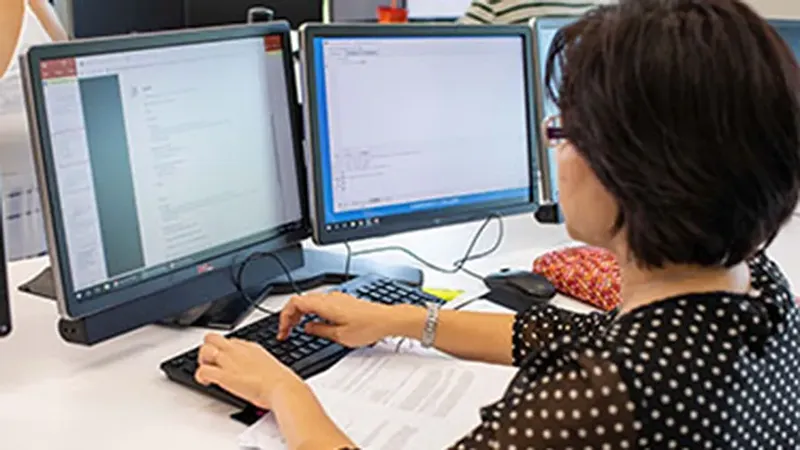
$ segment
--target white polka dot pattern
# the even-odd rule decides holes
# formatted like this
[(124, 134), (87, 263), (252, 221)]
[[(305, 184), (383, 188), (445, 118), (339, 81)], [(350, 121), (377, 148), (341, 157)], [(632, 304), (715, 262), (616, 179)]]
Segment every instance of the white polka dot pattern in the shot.
[(774, 263), (761, 254), (750, 261), (752, 288), (748, 295), (718, 293), (689, 295), (649, 304), (623, 316), (608, 314), (577, 315), (550, 306), (536, 307), (519, 315), (514, 326), (514, 359), (520, 370), (503, 399), (481, 410), (482, 423), (455, 445), (454, 449), (588, 449), (669, 448), (712, 449), (800, 449), (800, 311), (790, 295), (787, 282)]

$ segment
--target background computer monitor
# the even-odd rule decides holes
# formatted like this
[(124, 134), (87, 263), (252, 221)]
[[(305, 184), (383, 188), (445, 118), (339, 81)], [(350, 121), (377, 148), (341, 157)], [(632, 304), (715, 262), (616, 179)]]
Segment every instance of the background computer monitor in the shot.
[(531, 31), (527, 26), (385, 25), (313, 25), (302, 28), (306, 90), (307, 137), (310, 147), (313, 188), (312, 212), (315, 241), (322, 243), (340, 242), (473, 220), (491, 215), (532, 211), (538, 205), (538, 147)]
[(74, 37), (83, 38), (126, 34), (220, 25), (243, 24), (247, 19), (247, 11), (254, 6), (263, 6), (274, 10), (276, 20), (288, 20), (294, 29), (304, 22), (318, 22), (322, 21), (323, 0), (63, 0), (58, 8), (66, 16), (62, 18)]
[(71, 35), (77, 38), (83, 38), (116, 35), (137, 32), (162, 31), (182, 28), (186, 26), (185, 19), (184, 4), (186, 0), (75, 0), (65, 1), (61, 0), (60, 9), (66, 17), (61, 19), (66, 22), (67, 28), (71, 29)]
[[(537, 84), (539, 104), (537, 110), (539, 114), (539, 123), (545, 118), (558, 113), (558, 108), (550, 99), (547, 94), (547, 88), (544, 84), (547, 56), (553, 40), (558, 30), (575, 22), (579, 16), (546, 16), (532, 19), (531, 26), (534, 31), (535, 49), (535, 58), (537, 69)], [(556, 159), (554, 153), (555, 149), (548, 148), (544, 139), (541, 146), (545, 151), (541, 157), (543, 173), (543, 178), (546, 182), (543, 186), (543, 195), (554, 203), (558, 202), (557, 170)], [(789, 45), (800, 59), (800, 20), (771, 20), (770, 22)]]
[[(547, 58), (552, 42), (558, 30), (576, 21), (578, 16), (545, 17), (532, 18), (531, 27), (534, 32), (534, 58), (536, 66), (537, 114), (537, 123), (541, 124), (546, 117), (560, 113), (557, 107), (548, 95), (546, 85), (544, 87)], [(557, 162), (554, 148), (549, 148), (547, 139), (542, 139), (540, 147), (542, 151), (540, 156), (542, 169), (542, 187), (543, 197), (553, 203), (558, 203), (557, 168)]]
[[(381, 6), (388, 6), (392, 4), (392, 0), (327, 0), (326, 22), (373, 22), (377, 21), (377, 9)], [(404, 7), (406, 0), (400, 0), (396, 2), (398, 7)]]
[(408, 11), (409, 20), (420, 21), (430, 20), (433, 21), (447, 21), (454, 20), (463, 16), (471, 4), (472, 0), (406, 0), (406, 7)]
[(247, 20), (247, 11), (251, 8), (257, 6), (267, 7), (275, 13), (275, 20), (287, 20), (294, 29), (306, 22), (321, 22), (323, 18), (323, 0), (185, 0), (186, 6), (186, 21), (188, 27), (196, 27), (242, 23)]
[(772, 25), (786, 42), (793, 51), (796, 57), (800, 60), (800, 20), (792, 20), (785, 19), (781, 20), (771, 20), (770, 22)]
[[(294, 79), (288, 23), (274, 23), (72, 42), (31, 48), (24, 64), (38, 175), (43, 199), (50, 252), (60, 313), (67, 318), (82, 318), (145, 299), (151, 303), (129, 311), (139, 322), (164, 317), (236, 292), (228, 269), (254, 251), (273, 251), (309, 236), (301, 152), (295, 118)], [(269, 274), (254, 266), (252, 272), (258, 275), (254, 283), (262, 283)]]

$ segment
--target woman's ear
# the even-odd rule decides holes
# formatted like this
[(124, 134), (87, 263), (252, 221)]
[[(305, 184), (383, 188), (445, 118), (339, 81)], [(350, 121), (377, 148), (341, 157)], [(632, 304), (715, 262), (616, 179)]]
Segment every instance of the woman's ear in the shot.
[(0, 77), (4, 76), (15, 56), (15, 52), (18, 40), (21, 33), (24, 16), (25, 6), (25, 0), (0, 0)]

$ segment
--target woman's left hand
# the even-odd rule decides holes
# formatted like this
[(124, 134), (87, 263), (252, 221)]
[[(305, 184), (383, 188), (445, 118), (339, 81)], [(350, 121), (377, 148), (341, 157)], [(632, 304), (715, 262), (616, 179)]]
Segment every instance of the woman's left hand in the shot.
[(213, 384), (263, 409), (271, 409), (273, 394), (279, 389), (307, 389), (303, 380), (258, 344), (246, 341), (226, 338), (216, 334), (208, 334), (200, 349), (198, 359), (200, 365), (194, 376), (199, 383), (207, 386)]

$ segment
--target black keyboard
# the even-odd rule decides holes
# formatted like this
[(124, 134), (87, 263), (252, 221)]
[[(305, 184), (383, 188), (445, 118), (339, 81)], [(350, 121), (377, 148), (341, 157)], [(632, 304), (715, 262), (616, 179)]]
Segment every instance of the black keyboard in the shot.
[[(226, 336), (235, 338), (257, 342), (303, 378), (308, 378), (327, 369), (340, 360), (352, 350), (328, 340), (309, 335), (301, 331), (306, 323), (315, 317), (307, 317), (294, 329), (286, 340), (280, 342), (276, 338), (279, 322), (279, 314), (273, 314), (241, 328)], [(443, 303), (443, 301), (420, 290), (389, 279), (374, 275), (366, 275), (343, 284), (332, 290), (348, 293), (358, 298), (385, 304), (413, 304), (422, 305), (428, 302)], [(232, 405), (242, 408), (250, 406), (247, 402), (215, 386), (202, 386), (195, 381), (194, 374), (197, 369), (198, 347), (166, 361), (161, 364), (161, 369), (170, 380), (205, 393)]]

